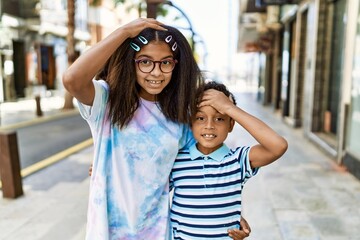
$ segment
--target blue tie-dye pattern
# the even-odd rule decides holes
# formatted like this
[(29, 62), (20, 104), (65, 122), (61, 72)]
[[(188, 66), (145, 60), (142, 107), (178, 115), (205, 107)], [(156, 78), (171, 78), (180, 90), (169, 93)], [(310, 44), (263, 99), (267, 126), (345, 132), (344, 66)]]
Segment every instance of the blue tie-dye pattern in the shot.
[(94, 141), (94, 164), (89, 205), (87, 235), (86, 239), (166, 239), (167, 233), (169, 205), (168, 184), (168, 177), (179, 147), (183, 146), (191, 135), (188, 128), (182, 125), (167, 121), (155, 103), (142, 100), (138, 109), (129, 125), (125, 128), (120, 130), (109, 122), (106, 112), (107, 87), (94, 81), (95, 89), (95, 98), (90, 117), (87, 120), (92, 130)]
[(121, 143), (122, 138), (123, 139), (121, 135), (121, 132), (118, 130), (120, 129), (114, 128), (112, 132), (113, 136), (111, 139), (113, 139), (113, 143), (112, 143), (114, 147), (119, 147)]

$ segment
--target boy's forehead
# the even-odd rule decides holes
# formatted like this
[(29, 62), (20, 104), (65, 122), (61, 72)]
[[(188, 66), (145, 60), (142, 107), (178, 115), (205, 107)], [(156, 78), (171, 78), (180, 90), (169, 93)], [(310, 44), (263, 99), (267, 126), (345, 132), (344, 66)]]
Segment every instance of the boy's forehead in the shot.
[(219, 114), (224, 115), (219, 112), (213, 107), (209, 105), (205, 105), (207, 106), (203, 106), (199, 108), (198, 107), (196, 113), (206, 113)]

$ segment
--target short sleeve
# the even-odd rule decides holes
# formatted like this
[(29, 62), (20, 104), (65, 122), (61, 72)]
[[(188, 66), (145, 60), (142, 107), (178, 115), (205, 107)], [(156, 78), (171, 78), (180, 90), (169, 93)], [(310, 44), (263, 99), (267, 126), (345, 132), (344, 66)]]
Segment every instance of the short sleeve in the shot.
[(250, 162), (249, 155), (251, 147), (247, 146), (243, 147), (241, 147), (237, 148), (239, 164), (240, 164), (241, 174), (241, 179), (245, 180), (244, 181), (244, 183), (250, 178), (254, 176), (258, 173), (259, 168), (252, 168)]
[(85, 120), (90, 121), (96, 121), (99, 117), (103, 115), (105, 110), (105, 106), (106, 106), (109, 93), (109, 87), (107, 83), (103, 80), (93, 80), (93, 82), (95, 90), (95, 97), (92, 106), (85, 105), (78, 101), (79, 105), (79, 110), (81, 115)]

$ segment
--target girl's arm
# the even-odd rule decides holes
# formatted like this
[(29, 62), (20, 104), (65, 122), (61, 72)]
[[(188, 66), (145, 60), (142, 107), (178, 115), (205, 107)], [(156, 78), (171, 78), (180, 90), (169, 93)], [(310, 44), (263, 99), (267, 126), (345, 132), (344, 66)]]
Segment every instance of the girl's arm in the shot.
[(222, 114), (225, 114), (231, 117), (255, 138), (259, 144), (252, 147), (249, 154), (250, 162), (252, 168), (263, 166), (271, 163), (281, 157), (286, 151), (288, 146), (287, 142), (283, 137), (279, 135), (265, 123), (259, 119), (244, 111), (235, 105), (233, 103), (226, 95), (219, 91), (210, 88), (209, 90), (205, 91), (202, 102), (201, 101), (200, 106), (209, 105), (213, 107)]
[(79, 57), (66, 71), (63, 76), (63, 83), (68, 92), (85, 105), (92, 105), (94, 99), (95, 91), (92, 81), (94, 77), (101, 69), (112, 54), (126, 39), (136, 37), (144, 28), (153, 28), (159, 30), (166, 30), (161, 23), (154, 19), (147, 19), (139, 18), (117, 29), (107, 37), (96, 44)]

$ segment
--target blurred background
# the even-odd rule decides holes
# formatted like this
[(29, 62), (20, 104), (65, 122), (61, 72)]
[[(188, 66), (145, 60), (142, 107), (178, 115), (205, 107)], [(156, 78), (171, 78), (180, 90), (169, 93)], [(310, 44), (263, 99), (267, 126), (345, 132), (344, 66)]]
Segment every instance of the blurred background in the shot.
[[(117, 27), (138, 17), (153, 17), (180, 28), (188, 38), (200, 66), (209, 78), (222, 81), (229, 85), (254, 90), (258, 96), (257, 100), (262, 104), (271, 106), (274, 111), (281, 113), (285, 122), (294, 128), (300, 128), (309, 140), (330, 154), (338, 164), (345, 164), (356, 176), (360, 177), (360, 119), (359, 76), (360, 64), (358, 60), (360, 55), (359, 4), (357, 0), (174, 0), (78, 0), (74, 1), (58, 0), (1, 0), (0, 15), (0, 103), (13, 102), (24, 99), (32, 99), (36, 96), (43, 98), (52, 97), (52, 106), (72, 108), (72, 99), (66, 96), (61, 79), (63, 71), (87, 48), (105, 37)], [(5, 122), (5, 105), (0, 106), (0, 124)], [(48, 104), (42, 98), (43, 106)]]
[[(281, 166), (269, 167), (269, 172), (252, 183), (245, 208), (253, 209), (246, 212), (254, 231), (253, 239), (358, 239), (360, 218), (360, 0), (110, 0), (0, 0), (0, 187), (4, 198), (16, 198), (23, 195), (23, 184), (28, 200), (37, 195), (61, 205), (61, 201), (56, 199), (70, 193), (76, 204), (73, 218), (80, 222), (80, 233), (73, 238), (74, 232), (67, 228), (68, 236), (61, 235), (55, 225), (43, 239), (83, 239), (88, 182), (87, 171), (91, 158), (91, 134), (87, 125), (79, 115), (76, 102), (65, 90), (62, 84), (62, 74), (74, 60), (91, 46), (105, 37), (119, 26), (139, 17), (152, 17), (180, 29), (188, 39), (199, 65), (207, 78), (225, 83), (235, 93), (243, 107), (267, 122), (288, 139), (290, 147)], [(36, 218), (47, 219), (42, 215), (34, 212), (32, 217), (25, 213), (32, 213), (33, 208), (20, 208), (28, 203), (23, 197), (24, 204), (5, 201), (0, 202), (0, 239), (23, 239), (27, 232), (33, 230)], [(252, 140), (231, 135), (229, 142), (248, 144)], [(29, 223), (23, 227), (13, 213), (19, 214)], [(63, 217), (61, 223), (68, 227), (76, 221)], [(50, 213), (60, 215), (67, 209), (59, 207), (58, 211), (51, 209)], [(65, 159), (69, 160), (54, 168), (48, 167)], [(38, 205), (49, 205), (43, 200), (36, 200)], [(71, 185), (58, 185), (64, 181), (71, 182)], [(238, 129), (235, 134), (244, 134)]]

